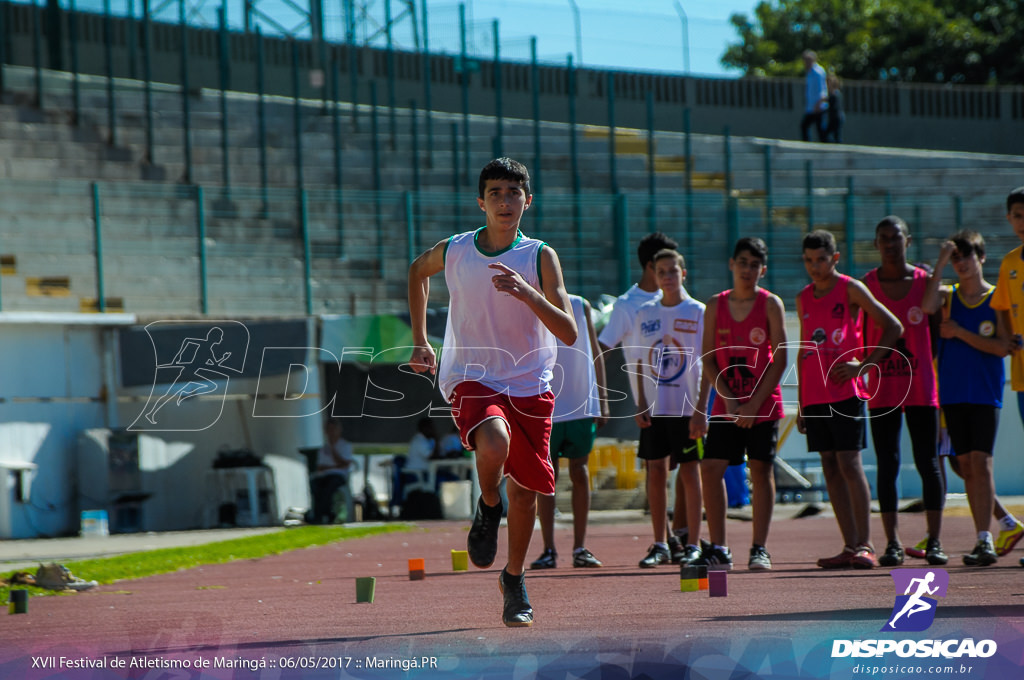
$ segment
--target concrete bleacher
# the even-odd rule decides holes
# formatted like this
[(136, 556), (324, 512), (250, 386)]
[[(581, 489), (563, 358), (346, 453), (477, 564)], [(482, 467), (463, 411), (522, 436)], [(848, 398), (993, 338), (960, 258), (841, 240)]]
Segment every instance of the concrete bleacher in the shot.
[[(267, 189), (262, 190), (256, 96), (228, 93), (228, 187), (224, 186), (220, 92), (203, 90), (191, 95), (192, 182), (187, 184), (181, 95), (175, 88), (152, 86), (153, 141), (146, 140), (144, 92), (138, 81), (116, 81), (116, 143), (112, 145), (104, 80), (82, 77), (80, 118), (74, 121), (69, 75), (45, 70), (43, 108), (36, 108), (31, 69), (7, 66), (0, 119), (0, 256), (4, 257), (3, 310), (74, 311), (96, 309), (101, 268), (106, 307), (147, 315), (200, 313), (202, 298), (200, 270), (205, 258), (209, 315), (305, 315), (305, 254), (296, 181), (295, 101), (278, 97), (265, 98)], [(569, 288), (592, 299), (622, 289), (613, 185), (628, 198), (628, 264), (636, 276), (632, 244), (653, 226), (678, 238), (688, 259), (691, 290), (702, 298), (727, 285), (725, 266), (732, 235), (755, 234), (766, 238), (769, 219), (773, 228), (771, 285), (788, 300), (804, 282), (798, 239), (810, 226), (832, 229), (845, 249), (850, 211), (856, 227), (852, 248), (857, 275), (875, 262), (870, 240), (875, 222), (889, 210), (906, 217), (916, 236), (911, 256), (932, 261), (936, 244), (959, 225), (981, 230), (994, 253), (1014, 245), (1003, 218), (1003, 200), (1009, 188), (1023, 184), (1024, 158), (997, 155), (884, 149), (693, 134), (688, 154), (683, 133), (654, 133), (654, 173), (650, 172), (648, 132), (616, 129), (613, 178), (608, 128), (578, 128), (580, 198), (572, 197), (573, 172), (568, 125), (543, 123), (535, 205), (527, 227), (559, 250)], [(336, 172), (334, 117), (319, 101), (305, 101), (300, 112), (302, 168), (308, 228), (312, 312), (391, 313), (405, 309), (407, 258), (454, 231), (480, 225), (480, 213), (474, 204), (476, 170), (492, 156), (495, 120), (471, 115), (468, 173), (461, 116), (433, 113), (433, 149), (428, 154), (423, 111), (416, 117), (415, 158), (412, 115), (396, 109), (393, 140), (388, 108), (378, 106), (376, 127), (366, 104), (358, 108), (359, 126), (353, 125), (351, 107), (342, 103), (336, 119), (341, 136), (341, 182)], [(502, 152), (534, 165), (534, 122), (504, 119)], [(413, 195), (413, 242), (407, 240), (407, 191)], [(202, 215), (205, 239), (200, 241), (197, 185), (203, 188)], [(433, 286), (431, 303), (445, 303), (444, 286)], [(102, 246), (102, 267), (97, 267), (97, 245)], [(694, 192), (685, 192), (687, 170)], [(94, 215), (100, 212), (99, 242)], [(856, 197), (847, 201), (851, 181)]]

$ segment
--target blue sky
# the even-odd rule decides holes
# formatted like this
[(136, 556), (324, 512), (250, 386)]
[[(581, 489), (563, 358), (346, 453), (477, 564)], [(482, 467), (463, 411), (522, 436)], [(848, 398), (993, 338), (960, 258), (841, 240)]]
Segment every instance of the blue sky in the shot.
[[(631, 4), (619, 0), (576, 0), (582, 31), (582, 61), (584, 66), (628, 68), (682, 72), (686, 61), (684, 34), (689, 40), (689, 70), (696, 74), (719, 75), (740, 75), (724, 70), (719, 61), (728, 44), (737, 40), (737, 33), (728, 21), (732, 13), (744, 13), (751, 17), (757, 0), (718, 0), (714, 1), (674, 0), (635, 0)], [(577, 54), (575, 23), (570, 0), (521, 0), (499, 3), (492, 0), (466, 0), (467, 10), (471, 13), (479, 32), (493, 18), (499, 18), (503, 56), (529, 58), (529, 36), (537, 36), (539, 56), (544, 60), (564, 60), (567, 53)], [(430, 1), (427, 13), (444, 13), (455, 3)], [(687, 32), (676, 6), (681, 5), (687, 19)], [(432, 17), (431, 32), (435, 31)]]
[[(498, 19), (502, 59), (529, 61), (531, 36), (537, 37), (538, 55), (542, 61), (564, 63), (569, 52), (583, 66), (683, 72), (687, 63), (692, 74), (738, 76), (739, 72), (726, 72), (718, 61), (729, 43), (738, 38), (728, 19), (733, 13), (744, 13), (752, 17), (757, 0), (497, 0), (462, 0), (469, 20), (470, 52), (484, 57), (493, 54), (493, 19)], [(308, 35), (308, 19), (304, 14), (309, 0), (254, 0), (255, 9), (265, 16), (255, 21), (267, 35), (283, 31)], [(459, 52), (459, 0), (427, 0), (429, 42), (432, 50), (453, 53)], [(243, 0), (186, 0), (190, 23), (209, 26), (216, 25), (216, 9), (222, 2), (227, 5), (231, 30), (239, 30), (243, 23)], [(383, 21), (388, 0), (355, 0), (356, 8), (367, 8), (359, 23), (356, 42), (384, 46)], [(396, 48), (415, 50), (411, 18), (404, 14), (407, 5), (400, 0), (390, 0), (395, 26), (392, 34)], [(343, 41), (345, 33), (344, 9), (346, 0), (323, 0), (326, 34), (330, 40)], [(153, 1), (156, 20), (177, 22), (180, 0)], [(110, 0), (113, 13), (122, 15), (132, 6), (136, 16), (141, 16), (142, 0)], [(102, 11), (103, 0), (76, 0), (77, 7), (90, 11)], [(577, 40), (574, 4), (579, 11), (581, 45)], [(421, 10), (423, 0), (415, 0), (417, 11)], [(686, 18), (685, 29), (679, 11), (680, 6)], [(65, 6), (72, 0), (58, 0)]]

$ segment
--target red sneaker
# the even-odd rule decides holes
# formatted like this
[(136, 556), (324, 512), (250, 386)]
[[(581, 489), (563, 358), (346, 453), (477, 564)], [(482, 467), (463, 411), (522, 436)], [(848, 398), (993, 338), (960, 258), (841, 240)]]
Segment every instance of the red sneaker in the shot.
[(849, 546), (845, 546), (842, 552), (835, 556), (826, 558), (821, 558), (817, 560), (817, 566), (823, 569), (841, 569), (850, 568), (852, 560), (856, 552), (855, 549)]
[(852, 567), (858, 569), (872, 569), (879, 566), (878, 560), (872, 547), (868, 545), (862, 545), (857, 547), (855, 552), (850, 561)]

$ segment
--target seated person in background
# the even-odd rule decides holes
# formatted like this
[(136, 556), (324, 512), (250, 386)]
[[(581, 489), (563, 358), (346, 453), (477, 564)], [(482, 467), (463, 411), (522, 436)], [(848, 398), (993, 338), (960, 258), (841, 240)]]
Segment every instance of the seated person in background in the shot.
[(350, 471), (354, 468), (355, 462), (351, 444), (342, 437), (342, 425), (339, 419), (328, 418), (324, 423), (325, 442), (318, 453), (316, 469), (309, 480), (313, 497), (313, 513), (310, 522), (320, 524), (332, 523), (335, 518), (332, 503), (334, 496), (340, 488), (348, 489)]
[(410, 441), (403, 472), (421, 479), (426, 479), (430, 460), (439, 457), (438, 436), (433, 422), (430, 418), (424, 417), (417, 422), (417, 432)]
[(461, 458), (468, 457), (468, 453), (463, 447), (457, 426), (453, 420), (451, 426), (451, 430), (448, 434), (443, 436), (440, 441), (440, 456), (443, 458)]

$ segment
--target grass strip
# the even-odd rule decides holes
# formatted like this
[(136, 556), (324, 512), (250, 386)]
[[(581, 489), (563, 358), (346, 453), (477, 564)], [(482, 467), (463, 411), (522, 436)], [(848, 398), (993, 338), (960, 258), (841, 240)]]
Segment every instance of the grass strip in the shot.
[[(385, 524), (370, 526), (306, 526), (280, 530), (276, 532), (192, 546), (165, 548), (100, 558), (63, 562), (75, 576), (103, 584), (172, 572), (204, 565), (219, 564), (237, 560), (254, 559), (299, 549), (368, 536), (411, 530), (410, 524)], [(60, 594), (53, 591), (33, 586), (15, 585), (29, 591), (30, 596)], [(10, 586), (0, 583), (0, 604), (7, 605)], [(6, 579), (15, 572), (11, 571), (0, 575)]]

